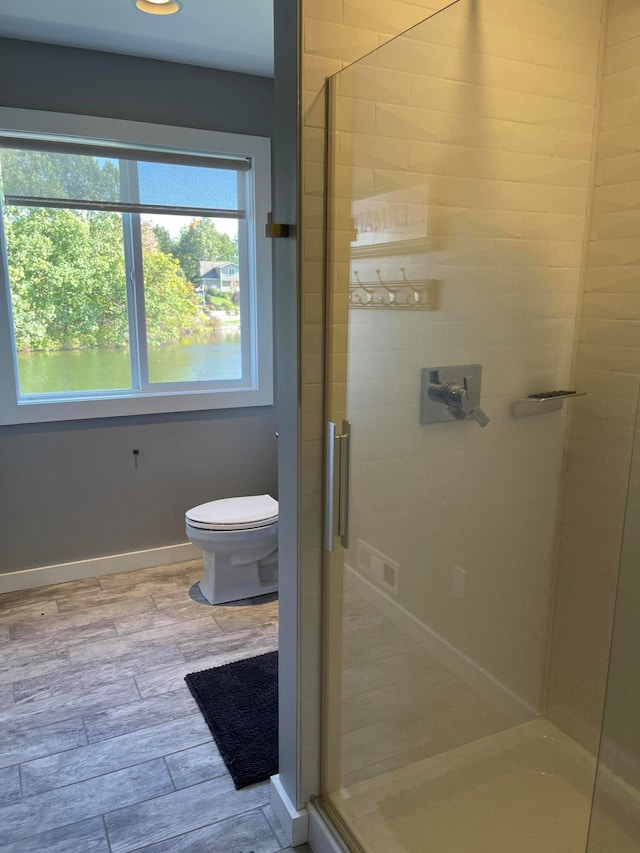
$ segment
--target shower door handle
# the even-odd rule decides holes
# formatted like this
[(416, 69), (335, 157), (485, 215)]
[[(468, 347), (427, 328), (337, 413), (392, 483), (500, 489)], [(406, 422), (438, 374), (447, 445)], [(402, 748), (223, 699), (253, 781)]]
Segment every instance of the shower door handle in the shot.
[(335, 538), (339, 535), (342, 546), (346, 549), (348, 545), (349, 507), (349, 467), (351, 424), (347, 419), (342, 421), (342, 432), (338, 434), (336, 424), (332, 422), (327, 422), (325, 461), (325, 546), (328, 551), (332, 552)]
[(342, 432), (339, 438), (340, 442), (339, 489), (339, 506), (338, 517), (339, 521), (338, 532), (343, 549), (348, 549), (349, 519), (349, 482), (351, 423), (347, 420), (343, 420), (342, 425)]

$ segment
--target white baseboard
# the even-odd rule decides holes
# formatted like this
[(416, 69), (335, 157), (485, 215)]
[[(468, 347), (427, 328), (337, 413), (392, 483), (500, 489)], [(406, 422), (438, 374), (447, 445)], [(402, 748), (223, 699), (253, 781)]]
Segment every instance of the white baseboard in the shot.
[(515, 725), (525, 722), (540, 715), (540, 711), (532, 706), (474, 661), (439, 635), (402, 606), (396, 599), (391, 597), (350, 566), (344, 564), (345, 580), (360, 596), (373, 604), (384, 616), (397, 625), (405, 633), (426, 649), (467, 684), (480, 694), (503, 710), (513, 721)]
[(308, 807), (309, 819), (309, 832), (308, 843), (314, 853), (349, 853), (348, 849), (344, 844), (326, 818), (322, 811), (313, 803), (309, 803)]
[(104, 575), (130, 571), (199, 558), (201, 551), (189, 542), (173, 545), (119, 554), (66, 563), (57, 564), (0, 574), (0, 594), (42, 586)]
[(270, 785), (271, 805), (281, 825), (290, 846), (294, 847), (306, 842), (308, 838), (308, 813), (306, 809), (298, 810), (290, 798), (280, 780), (279, 774), (270, 778)]

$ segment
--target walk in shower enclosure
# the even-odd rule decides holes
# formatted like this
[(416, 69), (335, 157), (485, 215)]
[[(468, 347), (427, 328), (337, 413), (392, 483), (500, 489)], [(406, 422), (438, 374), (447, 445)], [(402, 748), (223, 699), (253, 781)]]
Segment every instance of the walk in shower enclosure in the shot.
[(351, 849), (375, 853), (634, 853), (640, 852), (640, 534), (640, 460), (633, 455), (640, 372), (640, 4), (637, 0), (459, 0), (328, 80), (327, 212), (328, 370), (323, 791), (320, 803)]

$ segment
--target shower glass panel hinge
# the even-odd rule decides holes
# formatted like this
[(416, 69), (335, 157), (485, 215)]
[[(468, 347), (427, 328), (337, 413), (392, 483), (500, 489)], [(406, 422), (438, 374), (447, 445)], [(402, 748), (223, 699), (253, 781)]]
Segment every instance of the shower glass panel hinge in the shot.
[(273, 222), (273, 214), (269, 213), (267, 217), (266, 232), (266, 238), (288, 238), (290, 235), (290, 226), (287, 224)]
[(349, 502), (349, 466), (351, 423), (344, 419), (339, 433), (334, 422), (327, 422), (326, 441), (325, 474), (325, 546), (328, 551), (333, 551), (334, 541), (338, 536), (344, 549), (348, 548)]

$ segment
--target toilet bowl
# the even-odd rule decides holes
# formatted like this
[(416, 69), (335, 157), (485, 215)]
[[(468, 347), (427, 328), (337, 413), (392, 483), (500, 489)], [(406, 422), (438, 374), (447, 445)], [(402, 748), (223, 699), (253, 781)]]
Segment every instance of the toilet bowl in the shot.
[(221, 499), (198, 505), (185, 513), (186, 533), (191, 542), (203, 551), (203, 576), (199, 584), (202, 594), (209, 603), (216, 604), (257, 596), (276, 591), (278, 582), (278, 502), (268, 495)]

